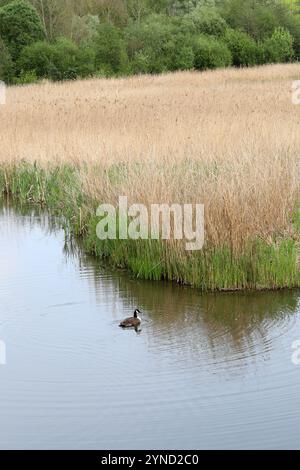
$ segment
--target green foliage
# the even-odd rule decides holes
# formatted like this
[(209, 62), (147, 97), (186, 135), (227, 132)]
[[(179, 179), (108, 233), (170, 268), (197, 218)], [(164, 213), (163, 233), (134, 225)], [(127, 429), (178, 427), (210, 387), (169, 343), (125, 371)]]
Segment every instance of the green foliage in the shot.
[(273, 32), (274, 28), (278, 26), (278, 19), (276, 13), (276, 8), (272, 8), (272, 3), (262, 0), (228, 0), (224, 2), (223, 13), (226, 20), (233, 29), (240, 30), (245, 32), (257, 40), (260, 40)]
[(183, 32), (176, 21), (163, 15), (151, 15), (144, 21), (138, 24), (134, 23), (127, 27), (125, 31), (125, 37), (127, 44), (128, 55), (131, 62), (131, 68), (134, 73), (159, 73), (170, 70), (187, 70), (193, 68), (194, 62), (194, 54), (192, 40), (191, 36)]
[(183, 18), (183, 23), (189, 28), (192, 33), (201, 34), (206, 34), (210, 35), (219, 36), (223, 35), (226, 29), (227, 25), (225, 19), (221, 16), (219, 12), (215, 7), (203, 6), (200, 2), (195, 9), (191, 13), (187, 15)]
[(178, 35), (174, 44), (174, 48), (171, 55), (172, 61), (171, 70), (189, 70), (194, 68), (195, 59), (195, 55), (193, 45), (190, 39), (183, 36)]
[(59, 38), (54, 44), (50, 44), (46, 41), (38, 42), (24, 48), (18, 62), (19, 69), (25, 72), (34, 71), (39, 78), (44, 78), (49, 77), (54, 80), (69, 80), (90, 75), (94, 72), (94, 63), (95, 59), (93, 49), (87, 45), (80, 48), (68, 39), (64, 38)]
[(232, 55), (233, 65), (238, 66), (254, 66), (252, 65), (263, 63), (264, 58), (264, 54), (263, 47), (252, 38), (246, 33), (238, 30), (228, 29), (225, 34), (224, 39)]
[(94, 57), (93, 50), (87, 46), (82, 48), (80, 48), (71, 41), (65, 38), (59, 38), (52, 47), (52, 63), (53, 65), (51, 74), (51, 78), (61, 80), (68, 80), (87, 76), (93, 73), (94, 69)]
[(4, 83), (9, 83), (12, 81), (14, 74), (14, 65), (10, 54), (5, 44), (1, 38), (0, 36), (0, 80), (6, 82)]
[(155, 74), (169, 71), (223, 67), (230, 65), (238, 66), (249, 66), (271, 62), (284, 62), (300, 58), (300, 8), (296, 0), (75, 0), (0, 0), (0, 57), (0, 76), (8, 82), (24, 80), (33, 72), (39, 79), (46, 78), (54, 80), (74, 79), (78, 77), (96, 76), (105, 77), (145, 73)]
[(14, 84), (19, 85), (23, 85), (37, 83), (38, 79), (37, 75), (35, 71), (36, 70), (30, 70), (28, 71), (21, 71), (20, 75), (16, 78), (14, 80)]
[(284, 23), (284, 28), (288, 31), (289, 31), (292, 36), (294, 41), (293, 46), (294, 51), (295, 55), (295, 58), (300, 59), (300, 15), (298, 14), (290, 14)]
[(14, 61), (18, 58), (22, 48), (35, 42), (42, 39), (44, 36), (44, 32), (42, 23), (35, 8), (27, 2), (23, 0), (14, 0), (1, 8), (0, 9), (0, 35), (6, 44)]
[(28, 72), (34, 70), (36, 74), (39, 78), (44, 78), (50, 75), (52, 64), (52, 52), (53, 46), (45, 41), (40, 41), (26, 47), (22, 51), (18, 63), (18, 69), (24, 72)]
[[(163, 17), (159, 15), (151, 15), (143, 23), (135, 23), (129, 26), (125, 31), (125, 35), (129, 57), (132, 61), (132, 67), (135, 72), (161, 73), (170, 69), (171, 59), (169, 52), (173, 42), (172, 29), (168, 21)], [(138, 67), (142, 64), (142, 70), (138, 70)]]
[(232, 64), (232, 58), (231, 53), (229, 49), (225, 43), (219, 40), (212, 37), (206, 36), (198, 36), (194, 42), (195, 68), (199, 70), (219, 68), (229, 66)]
[(266, 39), (264, 44), (265, 48), (265, 56), (267, 61), (272, 63), (281, 62), (286, 62), (290, 61), (293, 57), (294, 53), (293, 46), (293, 37), (288, 31), (281, 27), (276, 28), (273, 34), (270, 38)]
[(125, 71), (127, 64), (127, 57), (125, 45), (119, 29), (108, 23), (99, 24), (97, 34), (94, 39), (95, 55), (95, 61), (96, 67), (99, 71), (103, 67), (115, 74)]
[(92, 40), (93, 40), (97, 33), (97, 30), (99, 26), (99, 17), (96, 15), (87, 14), (89, 15), (82, 16), (74, 15), (72, 22), (72, 38), (75, 43), (79, 45), (83, 43), (87, 43)]

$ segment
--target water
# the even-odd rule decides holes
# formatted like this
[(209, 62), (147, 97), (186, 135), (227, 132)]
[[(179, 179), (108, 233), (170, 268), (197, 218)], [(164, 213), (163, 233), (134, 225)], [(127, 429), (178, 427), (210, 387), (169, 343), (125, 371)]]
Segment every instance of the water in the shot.
[[(0, 338), (6, 345), (6, 365), (0, 365), (0, 449), (163, 449), (300, 448), (300, 366), (292, 363), (292, 342), (300, 338), (300, 291), (261, 293), (202, 294), (196, 290), (162, 283), (141, 282), (121, 272), (111, 272), (83, 254), (78, 246), (65, 242), (64, 234), (55, 220), (32, 209), (23, 212), (8, 206), (0, 210)], [(118, 321), (131, 314), (137, 305), (142, 309), (144, 321), (141, 333), (120, 330)]]

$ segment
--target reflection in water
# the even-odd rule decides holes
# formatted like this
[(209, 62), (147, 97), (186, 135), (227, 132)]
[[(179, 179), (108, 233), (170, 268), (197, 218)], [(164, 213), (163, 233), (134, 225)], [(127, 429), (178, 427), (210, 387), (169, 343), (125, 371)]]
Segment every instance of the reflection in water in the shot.
[[(300, 336), (299, 291), (201, 294), (198, 290), (166, 283), (146, 282), (134, 279), (122, 271), (110, 271), (93, 258), (84, 254), (78, 242), (66, 238), (60, 228), (62, 221), (37, 208), (7, 206), (0, 213), (0, 339), (4, 339), (8, 347), (7, 366), (0, 368), (0, 418), (6, 431), (0, 429), (0, 448), (278, 448), (299, 448), (300, 414), (299, 369), (291, 363), (291, 343)], [(124, 331), (118, 327), (119, 321), (138, 307), (144, 312), (141, 331)]]
[(89, 277), (99, 304), (103, 301), (108, 289), (117, 298), (121, 298), (128, 311), (137, 305), (147, 312), (148, 320), (151, 324), (151, 341), (154, 347), (174, 347), (174, 352), (178, 351), (181, 357), (186, 356), (186, 360), (201, 353), (206, 356), (206, 360), (212, 368), (220, 366), (221, 370), (231, 369), (235, 366), (234, 361), (238, 361), (236, 373), (244, 373), (244, 366), (255, 361), (257, 357), (267, 359), (269, 352), (286, 332), (295, 326), (295, 314), (299, 309), (299, 291), (250, 292), (209, 293), (203, 294), (196, 289), (170, 284), (136, 280), (131, 278), (123, 272), (113, 273), (103, 281), (98, 282), (103, 272), (103, 268), (99, 267), (96, 260), (79, 250), (78, 245), (75, 252), (80, 261), (80, 272), (84, 276), (87, 270), (93, 269), (94, 275)]

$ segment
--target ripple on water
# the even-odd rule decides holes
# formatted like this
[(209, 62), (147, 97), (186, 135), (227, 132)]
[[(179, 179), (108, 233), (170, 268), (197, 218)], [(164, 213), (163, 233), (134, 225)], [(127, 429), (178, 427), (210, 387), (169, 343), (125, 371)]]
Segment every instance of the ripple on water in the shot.
[[(291, 363), (291, 344), (300, 334), (299, 291), (216, 294), (201, 294), (196, 290), (164, 283), (156, 283), (134, 280), (124, 273), (106, 270), (76, 247), (69, 249), (62, 233), (46, 214), (25, 216), (11, 208), (0, 212), (0, 336), (7, 344), (8, 365), (0, 368), (1, 389), (0, 394), (0, 448), (237, 448), (299, 448), (300, 398), (299, 394), (300, 378), (299, 369)], [(131, 314), (137, 305), (144, 312), (141, 332), (122, 330), (117, 326), (121, 319)]]

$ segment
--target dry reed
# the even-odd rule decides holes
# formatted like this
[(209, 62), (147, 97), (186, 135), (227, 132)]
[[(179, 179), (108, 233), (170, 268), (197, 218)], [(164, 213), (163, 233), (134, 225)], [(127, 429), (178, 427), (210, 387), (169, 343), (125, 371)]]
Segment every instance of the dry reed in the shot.
[(204, 203), (206, 214), (206, 243), (212, 246), (228, 245), (234, 250), (239, 250), (245, 241), (259, 236), (268, 242), (276, 237), (295, 236), (291, 221), (299, 195), (300, 127), (300, 108), (291, 103), (291, 82), (300, 76), (300, 65), (294, 64), (246, 69), (229, 69), (203, 73), (189, 72), (108, 80), (97, 79), (56, 84), (46, 82), (36, 85), (9, 88), (7, 92), (7, 104), (0, 107), (0, 163), (17, 163), (24, 159), (31, 162), (36, 161), (41, 165), (70, 163), (80, 165), (86, 164), (87, 169), (82, 175), (85, 192), (101, 202), (115, 202), (119, 195), (127, 195), (130, 201), (147, 203)]

